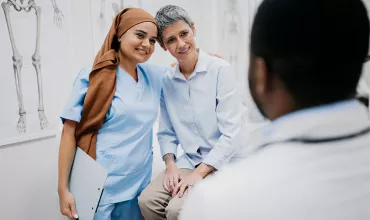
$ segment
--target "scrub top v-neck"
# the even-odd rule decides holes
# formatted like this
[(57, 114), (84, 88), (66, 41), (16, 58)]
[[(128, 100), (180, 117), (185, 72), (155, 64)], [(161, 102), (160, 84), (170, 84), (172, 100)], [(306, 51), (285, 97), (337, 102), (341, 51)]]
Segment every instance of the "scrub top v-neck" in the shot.
[[(163, 77), (166, 67), (147, 64), (139, 64), (137, 67), (138, 81), (136, 82), (133, 77), (121, 68), (117, 67), (116, 90), (110, 108), (107, 113), (105, 121), (98, 133), (97, 140), (97, 144), (96, 161), (108, 170), (108, 177), (104, 189), (100, 204), (107, 204), (125, 201), (135, 198), (150, 181), (152, 169), (152, 161), (153, 157), (152, 148), (152, 128), (157, 116)], [(92, 69), (82, 69), (74, 83), (72, 94), (61, 116), (62, 120), (67, 119), (79, 122), (82, 114), (84, 97), (85, 97), (88, 86), (89, 75)]]

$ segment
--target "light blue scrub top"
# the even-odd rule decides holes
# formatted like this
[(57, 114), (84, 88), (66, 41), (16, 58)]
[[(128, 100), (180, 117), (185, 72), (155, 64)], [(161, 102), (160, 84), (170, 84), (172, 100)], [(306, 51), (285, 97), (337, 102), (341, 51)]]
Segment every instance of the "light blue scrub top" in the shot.
[[(117, 67), (116, 90), (111, 106), (106, 115), (105, 121), (98, 133), (97, 140), (97, 144), (96, 161), (108, 170), (108, 177), (104, 189), (100, 205), (116, 203), (133, 199), (145, 188), (150, 181), (152, 172), (152, 161), (153, 157), (152, 148), (152, 128), (157, 116), (159, 106), (163, 77), (167, 67), (149, 64), (137, 64), (138, 83), (125, 71)], [(91, 69), (86, 68), (81, 70), (75, 81), (71, 95), (67, 104), (61, 116), (62, 120), (67, 119), (79, 122), (81, 118), (84, 98), (88, 87), (89, 76)]]

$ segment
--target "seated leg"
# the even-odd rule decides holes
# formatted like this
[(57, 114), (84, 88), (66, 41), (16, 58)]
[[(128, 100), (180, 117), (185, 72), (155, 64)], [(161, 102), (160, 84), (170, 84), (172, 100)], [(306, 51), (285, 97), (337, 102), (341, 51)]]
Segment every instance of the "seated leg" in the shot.
[(165, 176), (165, 171), (160, 174), (146, 187), (138, 198), (139, 207), (143, 216), (146, 220), (166, 220), (166, 216), (165, 209), (168, 203), (171, 198), (171, 194), (164, 189), (162, 184)]

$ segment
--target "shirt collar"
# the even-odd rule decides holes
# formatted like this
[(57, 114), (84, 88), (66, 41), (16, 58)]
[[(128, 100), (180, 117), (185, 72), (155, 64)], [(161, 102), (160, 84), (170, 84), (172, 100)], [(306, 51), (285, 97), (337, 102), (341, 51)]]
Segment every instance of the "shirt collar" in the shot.
[(142, 70), (138, 64), (136, 67), (137, 68), (138, 82), (137, 82), (133, 79), (131, 75), (121, 68), (122, 67), (117, 66), (117, 72), (116, 70), (117, 77), (119, 77), (123, 76), (129, 81), (126, 81), (134, 85), (138, 88), (140, 89), (144, 87), (145, 83), (145, 81), (144, 83), (145, 77), (143, 75)]
[(369, 125), (369, 120), (366, 108), (356, 100), (349, 100), (347, 101), (342, 101), (331, 104), (301, 110), (285, 115), (273, 121), (263, 129), (262, 129), (260, 138), (263, 143), (268, 143), (285, 140), (296, 137), (308, 137), (312, 136), (318, 138), (323, 137), (338, 136), (353, 132), (357, 132)]
[[(198, 59), (194, 70), (189, 79), (193, 77), (198, 73), (207, 72), (208, 68), (208, 65), (210, 61), (210, 55), (206, 54), (203, 50), (199, 49), (198, 50)], [(180, 79), (185, 80), (185, 78), (181, 72), (179, 67), (179, 63), (177, 63), (173, 68), (173, 77), (176, 78)]]

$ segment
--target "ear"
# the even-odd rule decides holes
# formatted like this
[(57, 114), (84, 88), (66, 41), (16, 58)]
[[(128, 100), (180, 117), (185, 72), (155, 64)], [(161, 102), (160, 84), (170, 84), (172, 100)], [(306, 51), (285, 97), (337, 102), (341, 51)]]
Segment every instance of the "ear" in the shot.
[(194, 36), (196, 36), (196, 29), (194, 23), (191, 27), (191, 28), (193, 32)]
[(264, 59), (260, 57), (257, 57), (255, 60), (254, 73), (255, 71), (255, 89), (257, 94), (261, 97), (265, 95), (269, 88), (269, 81), (270, 81), (268, 72), (267, 65)]

